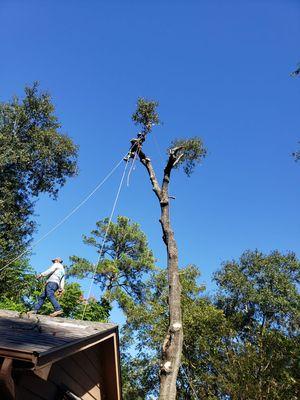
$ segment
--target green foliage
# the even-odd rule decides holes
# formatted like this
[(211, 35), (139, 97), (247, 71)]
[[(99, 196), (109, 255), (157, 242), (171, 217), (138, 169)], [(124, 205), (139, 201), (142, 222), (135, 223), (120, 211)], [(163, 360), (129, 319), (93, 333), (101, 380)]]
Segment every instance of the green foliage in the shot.
[(276, 251), (266, 255), (258, 251), (246, 251), (238, 261), (232, 261), (224, 263), (223, 267), (215, 276), (216, 281), (220, 288), (217, 298), (217, 306), (222, 308), (232, 329), (232, 337), (228, 338), (226, 355), (228, 360), (227, 368), (223, 369), (223, 389), (233, 399), (243, 398), (252, 399), (278, 399), (287, 398), (296, 400), (299, 396), (299, 348), (300, 295), (299, 290), (300, 264), (295, 255), (291, 253), (284, 255)]
[(177, 153), (177, 158), (180, 157), (178, 162), (174, 165), (174, 169), (179, 167), (182, 166), (185, 173), (189, 177), (192, 173), (197, 164), (200, 164), (207, 153), (207, 151), (204, 146), (202, 140), (198, 137), (187, 139), (177, 139), (172, 141), (170, 149), (169, 147), (169, 152), (175, 148), (179, 148), (179, 151)]
[(20, 259), (5, 269), (0, 272), (0, 291), (2, 299), (5, 298), (10, 301), (17, 304), (25, 304), (24, 299), (30, 296), (32, 290), (34, 290), (37, 286), (37, 282), (34, 273), (32, 269), (28, 264), (28, 260), (24, 259)]
[(152, 362), (154, 361), (152, 357), (133, 357), (128, 353), (121, 351), (121, 363), (122, 385), (122, 390), (123, 400), (142, 400), (158, 397), (148, 397), (149, 393), (157, 395), (158, 377), (158, 367)]
[(283, 255), (276, 250), (267, 256), (258, 251), (246, 251), (238, 261), (234, 261), (226, 262), (221, 270), (215, 274), (215, 279), (221, 289), (218, 296), (218, 303), (225, 311), (229, 317), (232, 313), (236, 324), (240, 328), (242, 328), (256, 324), (260, 325), (262, 321), (266, 327), (286, 332), (293, 331), (296, 323), (300, 317), (300, 297), (297, 285), (300, 281), (300, 264), (294, 253), (290, 253)]
[(26, 308), (24, 304), (18, 302), (6, 297), (2, 297), (0, 303), (0, 309), (9, 310), (20, 312), (22, 312), (22, 313), (26, 311)]
[[(300, 357), (299, 322), (299, 262), (293, 253), (283, 255), (276, 251), (268, 255), (248, 251), (237, 261), (226, 262), (215, 276), (219, 289), (215, 299), (211, 300), (202, 295), (204, 288), (198, 285), (199, 271), (193, 266), (180, 270), (182, 289), (182, 304), (184, 332), (183, 358), (177, 381), (178, 400), (196, 400), (194, 393), (200, 398), (212, 400), (271, 400), (288, 399), (295, 400), (299, 398), (299, 361)], [(168, 324), (167, 290), (168, 288), (166, 271), (162, 270), (152, 274), (148, 281), (144, 304), (136, 304), (129, 299), (125, 310), (127, 321), (123, 331), (122, 345), (123, 353), (122, 357), (124, 388), (124, 399), (145, 398), (151, 394), (157, 396), (158, 382), (157, 378), (161, 343)]]
[(54, 107), (48, 93), (39, 93), (36, 82), (32, 87), (25, 88), (25, 97), (21, 100), (15, 97), (12, 101), (0, 104), (0, 145), (1, 149), (0, 160), (0, 259), (3, 264), (9, 258), (24, 249), (36, 226), (32, 218), (34, 210), (34, 199), (41, 193), (48, 193), (56, 199), (59, 188), (65, 184), (66, 178), (76, 175), (76, 163), (77, 149), (71, 139), (59, 132), (60, 124), (54, 113)]
[(136, 125), (141, 125), (144, 133), (147, 133), (151, 131), (153, 125), (158, 125), (160, 122), (158, 114), (156, 110), (157, 107), (159, 103), (155, 101), (150, 101), (143, 98), (138, 98), (137, 108), (135, 112), (132, 116), (132, 119)]
[(94, 264), (83, 258), (76, 256), (71, 257), (72, 264), (68, 270), (68, 275), (81, 278), (94, 276), (95, 282), (99, 284), (101, 290), (104, 291), (106, 299), (110, 302), (114, 300), (118, 301), (120, 306), (124, 307), (127, 300), (127, 294), (136, 301), (142, 301), (144, 296), (145, 285), (143, 281), (144, 274), (153, 269), (154, 260), (152, 252), (148, 249), (148, 245), (146, 237), (140, 229), (138, 224), (132, 222), (126, 217), (119, 216), (116, 223), (112, 223), (108, 226), (109, 222), (108, 218), (96, 223), (97, 228), (91, 232), (92, 236), (84, 236), (84, 243), (92, 246), (96, 248), (99, 255), (103, 240), (107, 230), (106, 242), (103, 248), (102, 257), (98, 263), (96, 270)]
[(83, 299), (83, 294), (80, 285), (77, 283), (66, 283), (64, 293), (59, 297), (59, 301), (64, 311), (64, 315), (67, 317), (74, 317), (80, 313), (82, 307)]
[(94, 298), (89, 298), (88, 300), (84, 299), (81, 303), (79, 308), (74, 315), (74, 319), (81, 319), (91, 321), (108, 322), (109, 315), (111, 310), (111, 306), (109, 302), (104, 298), (101, 299), (101, 301), (98, 301)]
[[(182, 166), (185, 173), (190, 176), (197, 164), (201, 163), (207, 152), (202, 140), (198, 137), (193, 137), (189, 139), (177, 139), (172, 142), (170, 147), (168, 150), (168, 154), (174, 154), (174, 159), (172, 164), (172, 168), (177, 168)], [(156, 110), (159, 102), (153, 101), (149, 101), (143, 98), (139, 98), (136, 111), (132, 116), (132, 120), (138, 125), (142, 125), (142, 131), (145, 135), (150, 132), (153, 125), (156, 125), (160, 123), (159, 116)]]
[[(126, 324), (122, 332), (123, 363), (124, 396), (125, 400), (137, 397), (146, 398), (145, 394), (157, 396), (158, 390), (158, 374), (161, 345), (168, 326), (168, 286), (166, 270), (160, 270), (151, 275), (147, 283), (146, 297), (143, 304), (139, 305), (129, 301), (126, 311)], [(182, 289), (182, 301), (184, 337), (184, 342), (182, 364), (177, 381), (178, 390), (177, 395), (179, 399), (194, 399), (192, 386), (201, 398), (214, 398), (207, 395), (214, 390), (215, 380), (212, 376), (211, 371), (213, 367), (213, 354), (218, 354), (218, 349), (223, 337), (228, 330), (223, 312), (215, 308), (208, 299), (202, 296), (203, 288), (196, 283), (200, 273), (195, 266), (191, 265), (186, 268), (180, 270)], [(134, 357), (132, 353), (131, 345), (134, 345)]]

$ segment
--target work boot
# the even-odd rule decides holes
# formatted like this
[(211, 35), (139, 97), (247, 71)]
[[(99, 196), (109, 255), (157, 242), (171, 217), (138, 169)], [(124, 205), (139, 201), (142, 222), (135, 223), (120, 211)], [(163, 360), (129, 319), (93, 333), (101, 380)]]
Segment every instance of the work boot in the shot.
[(58, 311), (54, 311), (54, 312), (50, 314), (50, 317), (55, 317), (63, 314), (63, 310), (56, 310)]

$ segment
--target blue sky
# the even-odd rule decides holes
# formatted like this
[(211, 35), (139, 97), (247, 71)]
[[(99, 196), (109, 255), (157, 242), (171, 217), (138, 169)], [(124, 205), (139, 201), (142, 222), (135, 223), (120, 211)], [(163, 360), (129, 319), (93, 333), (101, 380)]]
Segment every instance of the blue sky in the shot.
[[(150, 1), (29, 1), (0, 0), (1, 57), (0, 62), (0, 100), (5, 101), (15, 94), (21, 95), (24, 85), (39, 80), (42, 88), (51, 92), (63, 129), (79, 146), (79, 177), (68, 181), (56, 202), (44, 196), (37, 202), (36, 217), (39, 225), (36, 240), (45, 233), (62, 218), (101, 180), (126, 152), (130, 139), (138, 132), (130, 119), (139, 95), (158, 100), (163, 126), (155, 129), (145, 146), (159, 175), (162, 170), (165, 150), (173, 138), (201, 135), (208, 150), (208, 156), (190, 179), (177, 170), (172, 177), (171, 191), (175, 198), (172, 207), (173, 224), (179, 248), (181, 265), (192, 263), (198, 265), (202, 273), (201, 281), (212, 291), (211, 274), (220, 267), (222, 261), (239, 257), (244, 250), (257, 248), (265, 252), (277, 249), (282, 251), (293, 250), (299, 255), (300, 217), (300, 165), (294, 162), (291, 153), (300, 147), (300, 116), (299, 112), (300, 80), (291, 78), (289, 74), (299, 61), (300, 5), (298, 1)], [(96, 221), (109, 215), (122, 171), (121, 168), (99, 192), (64, 225), (36, 248), (31, 260), (38, 272), (44, 269), (52, 256), (59, 255), (65, 259), (74, 254), (96, 259), (96, 253), (82, 244), (81, 236), (90, 232)], [(138, 164), (132, 174), (129, 187), (124, 185), (116, 213), (126, 215), (142, 225), (160, 266), (164, 266), (166, 258), (159, 223), (159, 208), (143, 168)], [(115, 311), (113, 316), (117, 321), (121, 316)]]

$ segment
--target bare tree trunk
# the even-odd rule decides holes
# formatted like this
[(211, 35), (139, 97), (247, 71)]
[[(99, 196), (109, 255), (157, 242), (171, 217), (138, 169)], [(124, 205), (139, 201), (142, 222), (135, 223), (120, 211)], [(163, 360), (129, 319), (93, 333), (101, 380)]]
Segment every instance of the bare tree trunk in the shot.
[(163, 240), (167, 249), (168, 264), (169, 302), (169, 325), (162, 348), (162, 360), (160, 368), (160, 389), (159, 400), (176, 400), (176, 383), (181, 360), (183, 341), (183, 333), (181, 309), (181, 286), (179, 278), (178, 257), (178, 251), (177, 246), (171, 226), (169, 212), (169, 184), (171, 171), (178, 159), (175, 157), (176, 153), (171, 153), (167, 164), (164, 171), (164, 176), (162, 186), (159, 185), (153, 168), (151, 162), (141, 150), (139, 156), (142, 163), (147, 169), (153, 189), (159, 201), (161, 210), (161, 217), (160, 221), (163, 233)]
[(182, 316), (181, 313), (181, 286), (179, 278), (178, 261), (178, 251), (173, 232), (170, 225), (169, 210), (169, 204), (167, 205), (162, 205), (161, 222), (163, 233), (163, 239), (167, 247), (168, 261), (169, 302), (169, 327), (164, 342), (162, 352), (162, 361), (160, 383), (160, 400), (175, 400), (176, 396), (176, 383), (178, 372), (180, 366), (183, 342)]

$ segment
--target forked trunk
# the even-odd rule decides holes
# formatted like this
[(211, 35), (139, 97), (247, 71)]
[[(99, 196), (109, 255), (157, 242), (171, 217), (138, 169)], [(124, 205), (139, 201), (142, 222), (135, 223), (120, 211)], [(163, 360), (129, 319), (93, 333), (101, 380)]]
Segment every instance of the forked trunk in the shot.
[(170, 223), (169, 208), (169, 191), (170, 173), (175, 164), (177, 159), (172, 152), (165, 168), (162, 186), (159, 185), (153, 167), (149, 158), (140, 150), (139, 155), (140, 160), (147, 170), (152, 184), (153, 190), (159, 201), (161, 209), (161, 217), (160, 221), (163, 233), (163, 240), (167, 249), (167, 257), (169, 292), (168, 300), (169, 306), (169, 325), (162, 348), (162, 356), (160, 370), (160, 387), (159, 400), (176, 400), (176, 383), (181, 360), (183, 341), (183, 333), (181, 309), (181, 286), (179, 278), (178, 259), (178, 249)]

